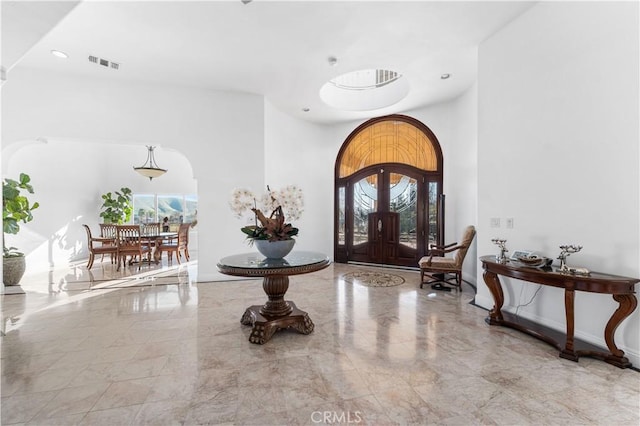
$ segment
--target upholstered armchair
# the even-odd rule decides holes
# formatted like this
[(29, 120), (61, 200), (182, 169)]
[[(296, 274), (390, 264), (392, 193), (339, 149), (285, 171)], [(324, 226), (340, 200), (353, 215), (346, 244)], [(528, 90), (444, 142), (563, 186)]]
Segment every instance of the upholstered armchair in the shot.
[[(421, 275), (421, 280), (420, 289), (425, 284), (431, 284), (434, 289), (450, 291), (451, 287), (444, 287), (444, 283), (460, 288), (462, 281), (462, 268), (465, 257), (470, 246), (475, 236), (476, 231), (474, 226), (468, 226), (465, 230), (461, 242), (458, 244), (457, 242), (442, 246), (430, 244), (430, 254), (421, 258), (419, 264)], [(456, 252), (451, 258), (445, 255)], [(425, 281), (426, 274), (430, 280)], [(446, 277), (452, 273), (453, 277)]]

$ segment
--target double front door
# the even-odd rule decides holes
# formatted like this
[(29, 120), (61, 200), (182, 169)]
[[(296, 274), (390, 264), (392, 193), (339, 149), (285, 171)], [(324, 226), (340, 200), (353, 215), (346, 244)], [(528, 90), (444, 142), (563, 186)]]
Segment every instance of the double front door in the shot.
[(439, 242), (441, 238), (441, 221), (438, 213), (441, 208), (441, 185), (438, 178), (418, 169), (400, 165), (386, 165), (363, 170), (339, 183), (337, 194), (338, 211), (337, 216), (336, 261), (349, 262), (347, 261), (403, 266), (416, 266), (419, 259), (425, 254), (429, 244)]

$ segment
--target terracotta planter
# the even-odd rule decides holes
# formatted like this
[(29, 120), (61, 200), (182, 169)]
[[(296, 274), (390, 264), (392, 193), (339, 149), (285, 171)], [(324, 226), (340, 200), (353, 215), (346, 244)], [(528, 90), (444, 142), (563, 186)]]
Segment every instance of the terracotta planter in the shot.
[(293, 248), (295, 243), (295, 239), (289, 239), (291, 240), (275, 241), (272, 242), (267, 240), (255, 240), (254, 243), (258, 251), (267, 258), (272, 259), (281, 259), (290, 253)]
[(9, 286), (13, 286), (18, 285), (21, 279), (24, 274), (26, 266), (25, 257), (23, 256), (17, 256), (13, 257), (3, 257), (3, 281), (4, 285)]

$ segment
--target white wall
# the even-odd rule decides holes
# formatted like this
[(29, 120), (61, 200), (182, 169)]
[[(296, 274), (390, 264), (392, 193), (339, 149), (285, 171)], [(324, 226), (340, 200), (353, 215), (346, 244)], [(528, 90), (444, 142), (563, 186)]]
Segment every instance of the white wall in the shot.
[[(639, 254), (639, 64), (638, 2), (541, 2), (482, 44), (479, 50), (478, 106), (479, 234), (478, 251), (480, 255), (497, 253), (490, 240), (494, 236), (507, 237), (509, 249), (536, 249), (550, 257), (557, 257), (560, 244), (583, 244), (583, 251), (569, 257), (568, 264), (598, 271), (636, 277), (640, 275)], [(576, 336), (603, 346), (603, 327), (617, 306), (610, 296), (580, 293), (576, 297)], [(564, 329), (563, 291), (543, 286), (530, 306), (520, 308), (519, 313), (559, 329)], [(640, 315), (637, 309), (618, 329), (615, 340), (636, 366), (640, 363)], [(507, 310), (526, 303), (534, 296), (537, 286), (504, 279)], [(488, 309), (494, 304), (486, 286), (480, 284), (476, 301)], [(488, 228), (490, 217), (502, 218), (503, 226), (499, 229)], [(504, 220), (507, 216), (515, 219), (514, 229), (504, 229)]]
[(280, 188), (294, 183), (303, 190), (305, 201), (304, 215), (293, 224), (300, 229), (296, 244), (296, 249), (319, 251), (327, 254), (333, 259), (334, 202), (334, 165), (337, 154), (343, 140), (336, 137), (331, 127), (319, 125), (299, 120), (283, 113), (266, 101), (265, 109), (265, 182), (273, 188)]
[[(255, 95), (137, 83), (120, 82), (43, 72), (16, 66), (2, 88), (2, 150), (16, 151), (10, 146), (21, 141), (42, 137), (51, 140), (101, 141), (115, 144), (132, 143), (161, 146), (165, 150), (175, 149), (186, 157), (191, 164), (198, 191), (199, 264), (198, 280), (208, 280), (218, 276), (216, 265), (219, 258), (246, 248), (236, 228), (227, 201), (233, 188), (239, 186), (262, 186), (264, 178), (264, 118), (263, 97)], [(170, 171), (160, 179), (172, 180), (172, 165), (162, 162)], [(135, 162), (144, 161), (144, 152), (135, 155)], [(86, 197), (94, 197), (97, 188)], [(131, 187), (135, 181), (124, 181)], [(60, 156), (71, 154), (61, 151)], [(73, 183), (66, 182), (73, 190)]]
[[(475, 85), (453, 102), (452, 109), (451, 131), (452, 135), (445, 164), (448, 171), (446, 184), (447, 191), (447, 221), (453, 221), (453, 234), (449, 232), (447, 241), (460, 241), (464, 228), (469, 225), (477, 226), (478, 222), (477, 214), (478, 202), (477, 123), (477, 85)], [(476, 236), (465, 258), (463, 266), (463, 278), (477, 286), (476, 274), (477, 268), (477, 242), (480, 237)]]

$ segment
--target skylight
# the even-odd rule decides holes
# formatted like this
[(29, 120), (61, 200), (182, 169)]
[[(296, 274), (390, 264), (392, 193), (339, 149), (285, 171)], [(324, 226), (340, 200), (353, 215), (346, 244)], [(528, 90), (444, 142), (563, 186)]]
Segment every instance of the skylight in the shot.
[(377, 69), (364, 69), (342, 74), (330, 80), (322, 86), (319, 93), (322, 100), (328, 105), (341, 110), (362, 111), (374, 110), (392, 105), (403, 99), (409, 93), (409, 86), (407, 80), (400, 73), (391, 70)]

